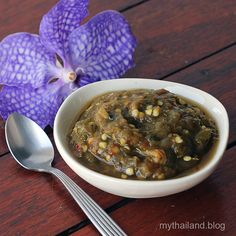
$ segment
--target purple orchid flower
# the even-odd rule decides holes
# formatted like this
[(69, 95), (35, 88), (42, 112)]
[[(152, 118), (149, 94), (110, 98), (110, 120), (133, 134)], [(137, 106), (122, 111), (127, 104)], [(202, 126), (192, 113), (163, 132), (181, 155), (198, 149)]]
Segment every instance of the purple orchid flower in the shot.
[(0, 113), (4, 120), (13, 112), (18, 112), (25, 115), (38, 123), (43, 128), (50, 124), (52, 127), (56, 113), (64, 99), (71, 93), (79, 87), (92, 82), (121, 77), (129, 68), (134, 67), (133, 56), (136, 45), (136, 40), (131, 31), (129, 24), (119, 12), (109, 10), (100, 13), (94, 17), (84, 25), (80, 26), (81, 21), (88, 15), (88, 0), (60, 0), (43, 18), (40, 25), (40, 36), (27, 33), (18, 33), (10, 35), (3, 39), (0, 44), (0, 83), (3, 87), (0, 93)]

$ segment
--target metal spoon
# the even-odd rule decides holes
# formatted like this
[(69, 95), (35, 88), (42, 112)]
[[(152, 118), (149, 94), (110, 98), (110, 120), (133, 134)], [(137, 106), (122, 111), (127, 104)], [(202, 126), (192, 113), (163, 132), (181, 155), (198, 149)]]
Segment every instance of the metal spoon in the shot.
[(7, 118), (5, 129), (5, 133), (7, 144), (12, 155), (17, 162), (23, 167), (29, 170), (50, 173), (58, 177), (87, 216), (102, 235), (126, 235), (122, 229), (116, 224), (100, 206), (96, 203), (73, 181), (69, 177), (59, 170), (51, 166), (54, 156), (54, 150), (50, 140), (44, 131), (34, 122), (28, 118), (17, 113), (14, 113)]

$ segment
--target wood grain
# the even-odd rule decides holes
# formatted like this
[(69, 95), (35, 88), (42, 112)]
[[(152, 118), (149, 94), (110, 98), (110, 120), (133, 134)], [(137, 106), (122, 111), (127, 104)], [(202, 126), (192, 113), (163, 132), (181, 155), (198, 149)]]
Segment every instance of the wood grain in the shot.
[[(27, 0), (21, 1), (19, 5), (19, 0), (10, 0), (6, 1), (4, 0), (0, 0), (0, 23), (1, 21), (0, 30), (0, 39), (1, 39), (9, 34), (17, 32), (29, 32), (38, 34), (39, 24), (41, 20), (43, 15), (47, 13), (51, 8), (53, 6), (59, 1), (57, 0), (36, 0), (38, 1)], [(102, 0), (96, 1), (98, 0), (90, 0), (89, 10), (90, 14), (90, 18), (101, 11), (109, 9), (119, 10), (128, 7), (143, 1), (141, 0), (122, 0), (116, 1)]]
[(5, 139), (5, 128), (4, 130), (5, 123), (1, 117), (0, 118), (0, 156), (7, 152), (8, 152), (8, 150)]
[[(166, 197), (160, 198), (137, 200), (124, 207), (117, 210), (111, 215), (116, 222), (130, 235), (156, 235), (160, 236), (169, 235), (173, 236), (190, 235), (198, 236), (201, 235), (212, 235), (216, 236), (221, 235), (236, 235), (236, 226), (235, 222), (236, 212), (236, 198), (235, 194), (236, 184), (234, 180), (236, 178), (235, 165), (235, 161), (233, 157), (236, 151), (236, 146), (226, 152), (220, 165), (217, 169), (207, 180), (195, 187), (187, 191)], [(219, 230), (205, 230), (201, 229), (197, 230), (170, 230), (160, 229), (160, 223), (171, 223), (174, 222), (183, 223), (187, 222), (198, 223), (206, 222), (225, 224), (225, 231), (220, 231), (224, 229), (224, 225), (219, 225)], [(73, 234), (73, 236), (94, 235), (98, 235), (96, 231), (92, 225), (90, 225)]]
[(136, 52), (136, 67), (125, 76), (130, 77), (160, 78), (180, 68), (190, 64), (195, 61), (236, 41), (236, 5), (234, 0), (223, 1), (219, 0), (214, 1), (210, 0), (206, 1), (202, 0), (197, 1), (193, 0), (186, 1), (172, 0), (168, 1), (162, 0), (157, 1), (150, 1), (124, 13), (130, 23), (139, 43)]
[[(9, 154), (0, 158), (0, 181), (1, 185), (0, 198), (0, 220), (0, 235), (54, 235), (72, 226), (87, 218), (82, 211), (59, 181), (50, 175), (46, 174), (33, 172), (25, 170), (17, 164)], [(106, 208), (114, 203), (119, 201), (121, 198), (104, 192), (88, 184), (70, 170), (58, 154), (56, 154), (54, 166), (65, 172), (95, 200), (99, 204), (104, 208)]]

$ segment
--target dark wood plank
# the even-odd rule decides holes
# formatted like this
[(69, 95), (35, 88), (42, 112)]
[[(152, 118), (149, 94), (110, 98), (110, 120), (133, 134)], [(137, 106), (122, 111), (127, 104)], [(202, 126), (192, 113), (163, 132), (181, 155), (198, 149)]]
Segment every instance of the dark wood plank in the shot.
[(5, 139), (5, 131), (4, 129), (5, 123), (1, 117), (0, 118), (0, 156), (7, 152), (8, 150)]
[[(4, 0), (0, 0), (0, 23), (1, 21), (0, 30), (0, 40), (4, 37), (9, 34), (17, 32), (27, 32), (38, 33), (39, 24), (43, 15), (53, 6), (59, 1), (57, 0), (41, 0), (35, 1), (29, 0), (25, 0), (20, 3), (20, 6), (18, 0), (10, 0), (6, 1)], [(89, 5), (90, 17), (104, 10), (110, 9), (119, 10), (128, 7), (143, 1), (141, 0), (122, 0), (116, 1), (102, 0), (96, 1), (98, 0), (91, 0)]]
[[(117, 223), (130, 235), (186, 235), (187, 233), (191, 235), (224, 235), (236, 235), (236, 226), (235, 222), (236, 212), (236, 198), (235, 194), (236, 184), (235, 180), (236, 176), (235, 167), (235, 161), (233, 157), (236, 151), (236, 146), (226, 152), (220, 165), (214, 173), (207, 180), (195, 187), (185, 192), (166, 197), (160, 198), (137, 200), (124, 207), (119, 209), (112, 214), (112, 216)], [(225, 224), (225, 230), (205, 230), (201, 229), (197, 230), (174, 230), (160, 229), (160, 223), (167, 223), (171, 224), (173, 222), (184, 223), (186, 222), (197, 223), (208, 222), (213, 223)], [(93, 226), (89, 225), (72, 235), (88, 235), (98, 235)], [(224, 225), (219, 225), (219, 229), (224, 229)]]
[[(0, 235), (54, 235), (86, 219), (86, 217), (80, 208), (74, 201), (67, 191), (59, 181), (50, 175), (46, 174), (33, 172), (25, 170), (17, 164), (9, 154), (0, 158), (0, 174), (1, 172), (0, 180), (1, 184), (0, 199), (0, 217), (1, 221), (0, 225)], [(69, 168), (57, 154), (56, 157), (55, 166), (66, 173), (80, 186), (99, 204), (104, 208), (106, 208), (114, 203), (119, 201), (121, 198), (104, 192), (88, 184), (75, 174)]]
[(157, 1), (150, 1), (124, 13), (130, 23), (131, 23), (134, 33), (137, 37), (139, 43), (136, 53), (136, 67), (125, 75), (131, 77), (135, 76), (137, 77), (160, 78), (205, 56), (236, 41), (236, 13), (236, 5), (234, 0), (223, 1), (221, 0), (201, 0), (197, 1), (193, 0), (186, 1), (172, 0), (170, 1), (161, 0)]

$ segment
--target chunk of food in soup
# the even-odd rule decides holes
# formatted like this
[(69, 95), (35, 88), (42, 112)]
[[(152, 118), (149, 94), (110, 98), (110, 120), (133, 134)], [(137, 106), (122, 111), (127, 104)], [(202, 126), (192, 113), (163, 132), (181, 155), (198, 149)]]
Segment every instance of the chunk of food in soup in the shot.
[(118, 91), (107, 93), (93, 99), (80, 115), (69, 136), (69, 141), (72, 148), (79, 161), (87, 167), (103, 174), (121, 178), (135, 179), (158, 180), (170, 178), (175, 176), (186, 170), (196, 166), (217, 140), (217, 130), (215, 124), (205, 113), (202, 109), (189, 101), (166, 90), (149, 90), (141, 89), (137, 90)]

